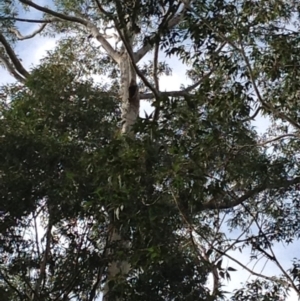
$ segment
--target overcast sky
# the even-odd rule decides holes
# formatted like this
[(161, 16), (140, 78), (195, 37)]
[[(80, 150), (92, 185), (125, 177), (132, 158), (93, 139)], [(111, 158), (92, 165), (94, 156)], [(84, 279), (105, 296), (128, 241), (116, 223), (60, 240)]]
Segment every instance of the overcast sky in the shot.
[[(29, 70), (32, 66), (36, 66), (41, 58), (46, 55), (46, 51), (55, 48), (55, 40), (47, 38), (38, 38), (38, 37), (31, 40), (24, 41), (19, 44), (16, 50), (22, 61), (25, 67)], [(163, 77), (160, 82), (161, 91), (175, 90), (179, 88), (181, 84), (187, 85), (189, 83), (185, 74), (185, 68), (176, 58), (169, 61), (172, 70), (173, 68), (172, 76), (168, 77)], [(283, 266), (287, 268), (291, 267), (291, 259), (298, 256), (300, 247), (299, 243), (295, 243), (289, 246), (285, 246), (280, 243), (275, 247), (276, 254)], [(239, 272), (232, 272), (231, 275), (232, 280), (225, 289), (229, 291), (239, 288), (241, 283), (247, 280), (249, 276), (248, 272), (243, 271), (242, 268), (231, 262), (224, 260), (225, 264), (228, 263), (228, 265), (236, 268)], [(278, 272), (273, 263), (260, 260), (255, 267), (255, 271), (260, 272), (263, 270), (264, 274), (269, 275), (274, 275), (274, 271)], [(257, 131), (261, 133), (265, 132), (269, 122), (263, 118), (258, 117), (254, 124), (257, 128)], [(241, 261), (246, 265), (249, 263), (249, 252), (246, 251), (242, 254), (238, 252), (231, 253), (231, 255)], [(9, 75), (7, 71), (2, 68), (0, 70), (1, 74), (0, 79), (1, 84), (14, 82), (14, 78)], [(21, 29), (23, 34), (29, 33), (32, 29), (37, 27), (37, 25), (27, 24)], [(141, 109), (141, 114), (145, 109), (148, 113), (151, 109), (150, 103), (143, 102)], [(296, 295), (294, 292), (288, 300), (289, 301), (296, 301), (297, 299)], [(252, 268), (254, 264), (252, 264), (247, 267)], [(233, 233), (229, 234), (232, 236), (237, 233)], [(42, 0), (37, 3), (42, 4)]]

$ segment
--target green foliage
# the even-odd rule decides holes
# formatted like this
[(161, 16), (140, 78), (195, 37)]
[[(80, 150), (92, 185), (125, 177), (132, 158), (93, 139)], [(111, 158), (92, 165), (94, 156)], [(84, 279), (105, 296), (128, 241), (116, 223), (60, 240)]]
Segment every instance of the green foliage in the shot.
[[(277, 242), (292, 243), (299, 238), (299, 126), (299, 1), (195, 1), (183, 14), (177, 26), (170, 28), (169, 22), (183, 6), (180, 1), (100, 1), (100, 10), (96, 1), (82, 1), (56, 0), (51, 7), (59, 12), (88, 19), (104, 31), (112, 24), (117, 25), (127, 38), (131, 37), (134, 25), (141, 28), (133, 43), (133, 52), (148, 44), (159, 43), (159, 50), (170, 56), (175, 56), (188, 65), (188, 77), (199, 85), (188, 93), (173, 93), (180, 96), (162, 96), (154, 101), (154, 106), (160, 109), (159, 119), (154, 122), (149, 116), (138, 119), (133, 128), (135, 140), (120, 134), (121, 116), (118, 98), (120, 73), (117, 65), (91, 39), (89, 30), (80, 24), (63, 20), (51, 23), (45, 34), (49, 36), (61, 34), (56, 49), (48, 54), (39, 67), (33, 69), (23, 86), (15, 85), (2, 87), (3, 99), (10, 95), (10, 104), (1, 103), (0, 136), (0, 295), (6, 300), (95, 300), (105, 282), (108, 263), (126, 260), (132, 266), (129, 275), (117, 275), (110, 283), (110, 298), (119, 297), (123, 300), (199, 300), (214, 301), (228, 298), (233, 301), (252, 300), (282, 300), (291, 286), (299, 295), (299, 263), (295, 258), (290, 269), (281, 269), (278, 278), (262, 276), (257, 281), (244, 283), (244, 287), (226, 295), (224, 287), (238, 269), (223, 263), (226, 256), (244, 268), (245, 264), (227, 252), (249, 248), (251, 259), (263, 257), (281, 267), (272, 249)], [(17, 41), (13, 31), (18, 26), (13, 14), (26, 12), (13, 1), (4, 1), (1, 10), (3, 35), (10, 42)], [(259, 135), (252, 123), (258, 112), (269, 119), (271, 126), (264, 136)], [(139, 67), (150, 83), (154, 83), (155, 63), (151, 61)], [(159, 62), (155, 75), (172, 74), (167, 62)], [(90, 79), (91, 75), (106, 76), (111, 80), (100, 86)], [(124, 241), (109, 242), (112, 226), (117, 229)], [(215, 288), (211, 290), (208, 276), (213, 274)], [(149, 92), (145, 84), (141, 82), (141, 92)], [(125, 50), (116, 44), (115, 51)]]

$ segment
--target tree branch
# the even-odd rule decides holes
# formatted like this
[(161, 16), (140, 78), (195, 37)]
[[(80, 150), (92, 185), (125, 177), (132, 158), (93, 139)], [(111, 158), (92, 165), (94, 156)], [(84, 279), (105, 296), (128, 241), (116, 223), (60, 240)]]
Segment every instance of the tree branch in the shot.
[(22, 294), (10, 281), (9, 277), (8, 277), (1, 272), (3, 271), (0, 271), (0, 275), (1, 277), (8, 286), (14, 291), (15, 291), (18, 296), (19, 296), (20, 300), (24, 299)]
[(114, 61), (118, 63), (120, 61), (121, 57), (119, 53), (115, 51), (108, 41), (101, 35), (98, 29), (93, 23), (88, 20), (74, 16), (72, 16), (60, 13), (39, 5), (31, 1), (27, 0), (19, 0), (21, 3), (26, 4), (40, 11), (48, 14), (58, 18), (62, 20), (68, 21), (76, 23), (83, 25), (90, 30), (92, 36), (97, 39), (108, 54)]
[(25, 36), (22, 35), (18, 30), (14, 28), (10, 28), (9, 31), (10, 31), (16, 35), (19, 41), (20, 40), (24, 40), (32, 38), (43, 31), (47, 25), (49, 23), (42, 23), (42, 25), (36, 30), (32, 33)]
[(263, 107), (259, 107), (252, 116), (250, 116), (247, 118), (243, 120), (240, 121), (245, 122), (249, 121), (254, 120), (257, 115), (258, 115), (259, 111), (263, 109)]
[(256, 83), (254, 74), (249, 60), (245, 52), (244, 47), (240, 33), (238, 31), (239, 35), (239, 40), (241, 48), (239, 50), (245, 62), (250, 75), (250, 79), (253, 85), (254, 90), (257, 97), (261, 104), (264, 108), (280, 118), (287, 121), (293, 126), (298, 129), (300, 129), (300, 125), (292, 118), (288, 116), (281, 112), (279, 112), (274, 108), (272, 104), (265, 102), (262, 96)]
[[(170, 91), (160, 92), (158, 93), (162, 96), (175, 97), (180, 97), (189, 96), (191, 91), (195, 89), (198, 86), (215, 71), (215, 68), (212, 68), (209, 72), (204, 75), (203, 76), (200, 80), (193, 84), (182, 90), (174, 91)], [(140, 95), (140, 99), (153, 99), (154, 97), (155, 96), (151, 93), (141, 93)]]
[(116, 22), (115, 21), (116, 28), (120, 37), (124, 44), (126, 50), (129, 56), (133, 67), (136, 73), (142, 80), (147, 87), (152, 91), (153, 95), (157, 98), (159, 98), (159, 91), (157, 91), (155, 87), (153, 87), (144, 75), (138, 68), (134, 59), (134, 54), (133, 54), (131, 46), (128, 43), (125, 37), (123, 36), (121, 31)]
[(74, 16), (72, 16), (64, 14), (57, 12), (45, 7), (39, 5), (29, 0), (20, 0), (18, 1), (29, 6), (35, 8), (35, 9), (53, 16), (63, 20), (69, 21), (81, 24), (86, 26), (88, 22), (87, 20)]
[(271, 255), (259, 246), (257, 246), (254, 248), (263, 254), (263, 256), (264, 256), (273, 261), (281, 271), (285, 277), (286, 277), (287, 281), (297, 293), (300, 298), (300, 294), (299, 290), (295, 284), (293, 280), (280, 263), (274, 251), (273, 252), (272, 244), (269, 240), (269, 239), (263, 230), (256, 217), (254, 217), (253, 213), (245, 206), (243, 206), (246, 211), (252, 216), (259, 231), (267, 242), (267, 245), (271, 253)]
[[(161, 32), (159, 32), (157, 33), (151, 37), (149, 39), (147, 43), (137, 51), (134, 54), (134, 59), (135, 63), (139, 62), (153, 47), (155, 41), (161, 34)], [(185, 12), (186, 12), (186, 8), (184, 7), (181, 11), (181, 12), (176, 15), (168, 21), (166, 25), (168, 29), (171, 29), (175, 27), (181, 21), (183, 17)], [(162, 26), (164, 26), (165, 18), (164, 19), (160, 25), (157, 27), (159, 28)]]
[(260, 273), (258, 273), (249, 268), (245, 265), (243, 264), (238, 260), (224, 252), (215, 248), (214, 248), (216, 252), (217, 252), (223, 256), (227, 256), (226, 257), (234, 262), (240, 266), (251, 274), (253, 275), (267, 280), (274, 281), (274, 278), (272, 277), (267, 276)]
[(29, 19), (14, 17), (0, 17), (0, 20), (9, 20), (21, 22), (36, 23), (50, 23), (53, 21), (51, 20), (44, 19), (46, 20), (38, 19)]
[(49, 217), (46, 235), (46, 245), (43, 258), (40, 265), (40, 274), (36, 282), (35, 289), (34, 289), (36, 296), (40, 296), (40, 292), (39, 292), (42, 282), (45, 281), (46, 273), (46, 265), (47, 265), (50, 252), (51, 245), (51, 241), (52, 221), (52, 216), (51, 218), (52, 212), (49, 212)]
[(19, 73), (25, 77), (25, 78), (29, 76), (29, 74), (23, 66), (20, 61), (17, 57), (14, 51), (2, 33), (0, 31), (0, 42), (3, 46), (6, 52), (13, 64), (15, 68)]
[[(232, 208), (243, 203), (243, 202), (252, 197), (253, 197), (263, 191), (269, 189), (273, 189), (286, 188), (292, 185), (300, 183), (300, 177), (293, 178), (295, 179), (285, 181), (281, 181), (280, 184), (264, 184), (257, 187), (251, 190), (250, 190), (240, 197), (238, 198), (233, 198), (233, 200), (229, 200), (230, 196), (229, 194), (223, 195), (218, 199), (215, 198), (202, 205), (203, 206), (203, 210), (210, 209), (210, 210), (215, 209), (227, 209)], [(228, 198), (227, 199), (224, 203), (224, 198)]]
[[(161, 97), (162, 96), (175, 97), (187, 96), (188, 94), (184, 92), (184, 90), (180, 91), (170, 91), (160, 92)], [(154, 97), (153, 93), (140, 93), (140, 99), (143, 100), (149, 100), (154, 98)]]
[(155, 85), (155, 89), (156, 88), (158, 92), (159, 90), (159, 83), (157, 71), (158, 71), (158, 59), (159, 49), (159, 45), (158, 41), (155, 45), (154, 54), (153, 72), (153, 76)]
[(103, 8), (98, 0), (95, 0), (97, 6), (100, 12), (106, 15), (108, 15), (108, 14)]
[(12, 64), (9, 62), (7, 58), (5, 58), (1, 53), (0, 56), (0, 60), (11, 75), (18, 81), (22, 83), (26, 82), (25, 81), (25, 78), (18, 73), (14, 68)]

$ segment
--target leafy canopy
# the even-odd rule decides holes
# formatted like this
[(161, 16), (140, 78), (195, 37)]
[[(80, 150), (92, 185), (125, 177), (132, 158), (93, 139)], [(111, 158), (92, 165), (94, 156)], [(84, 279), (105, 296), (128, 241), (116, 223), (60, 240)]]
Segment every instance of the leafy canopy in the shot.
[[(123, 300), (220, 300), (225, 298), (224, 286), (238, 267), (248, 268), (229, 251), (250, 251), (252, 260), (262, 256), (279, 267), (281, 274), (270, 278), (262, 273), (255, 274), (259, 279), (247, 282), (245, 287), (225, 296), (234, 301), (251, 300), (282, 300), (291, 286), (299, 295), (299, 262), (295, 258), (289, 268), (283, 268), (273, 250), (277, 242), (289, 243), (296, 242), (299, 236), (299, 112), (299, 54), (298, 47), (299, 1), (197, 1), (186, 10), (180, 1), (127, 1), (121, 5), (120, 1), (52, 1), (48, 6), (54, 11), (69, 16), (69, 20), (43, 10), (48, 24), (41, 33), (47, 36), (61, 35), (57, 47), (29, 74), (13, 54), (13, 45), (18, 45), (18, 23), (33, 2), (23, 1), (4, 1), (1, 8), (0, 57), (2, 63), (23, 85), (3, 86), (0, 126), (0, 238), (0, 295), (9, 300), (95, 300), (105, 280), (107, 264), (117, 260), (128, 260), (132, 268), (126, 280), (121, 274), (110, 283), (112, 297), (121, 296)], [(90, 28), (75, 18), (87, 19), (101, 29), (101, 36), (105, 36), (105, 27), (112, 24), (130, 40), (130, 30), (137, 32), (133, 45), (133, 54), (137, 57), (153, 48), (169, 56), (175, 56), (187, 64), (187, 75), (197, 86), (175, 92), (159, 93), (153, 104), (161, 112), (155, 123), (150, 116), (138, 119), (134, 127), (135, 139), (120, 135), (121, 116), (118, 96), (120, 71), (110, 55), (88, 38)], [(154, 99), (148, 84), (157, 85), (156, 80), (170, 69), (166, 62), (156, 63), (154, 59), (140, 67), (148, 83), (141, 78), (141, 99)], [(269, 119), (270, 127), (262, 137), (252, 123), (259, 113)], [(108, 244), (111, 223), (130, 244), (126, 248), (120, 243)], [(91, 75), (109, 76), (108, 84), (101, 85), (91, 79)], [(172, 27), (169, 21), (181, 11), (180, 21)], [(226, 257), (236, 264), (234, 268), (223, 263)], [(209, 275), (213, 275), (213, 289), (208, 285)], [(122, 48), (117, 42), (114, 49), (121, 52)], [(4, 100), (8, 94), (11, 100), (8, 106)], [(116, 251), (109, 254), (108, 247)]]

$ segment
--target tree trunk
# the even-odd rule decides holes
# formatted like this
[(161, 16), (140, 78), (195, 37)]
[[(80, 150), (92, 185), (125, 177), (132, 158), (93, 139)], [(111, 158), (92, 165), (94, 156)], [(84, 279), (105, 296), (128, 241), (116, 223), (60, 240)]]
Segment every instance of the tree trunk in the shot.
[(131, 130), (132, 126), (136, 121), (139, 114), (139, 103), (140, 101), (139, 96), (139, 92), (136, 80), (136, 73), (132, 65), (131, 60), (127, 52), (124, 52), (120, 63), (121, 79), (121, 102), (122, 106), (121, 108), (123, 125), (122, 126), (122, 134), (131, 134)]
[[(136, 121), (139, 114), (139, 105), (140, 101), (139, 96), (139, 90), (136, 81), (136, 73), (132, 65), (131, 60), (129, 56), (125, 50), (121, 58), (119, 65), (121, 73), (121, 87), (120, 91), (122, 122), (122, 134), (130, 135), (133, 139), (134, 135), (131, 130), (133, 125)], [(109, 264), (107, 270), (107, 279), (104, 287), (103, 294), (103, 301), (112, 300), (109, 296), (110, 294), (109, 282), (113, 280), (116, 276), (120, 276), (125, 279), (130, 269), (130, 264), (126, 261), (114, 261)], [(114, 228), (113, 221), (111, 221), (110, 238), (108, 244), (116, 243), (120, 243), (123, 248), (129, 248), (131, 244), (127, 241), (124, 241), (119, 233), (118, 229)], [(114, 250), (110, 249), (107, 254), (112, 254)], [(120, 299), (115, 299), (117, 301)]]

